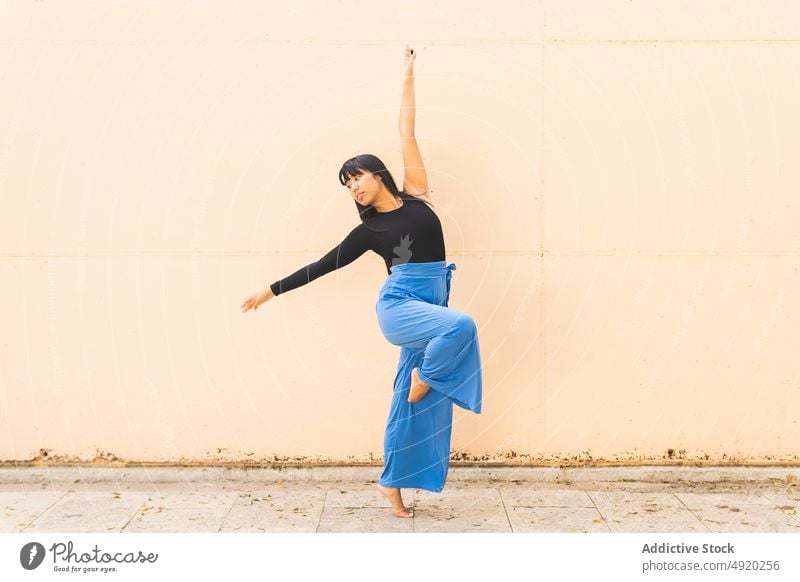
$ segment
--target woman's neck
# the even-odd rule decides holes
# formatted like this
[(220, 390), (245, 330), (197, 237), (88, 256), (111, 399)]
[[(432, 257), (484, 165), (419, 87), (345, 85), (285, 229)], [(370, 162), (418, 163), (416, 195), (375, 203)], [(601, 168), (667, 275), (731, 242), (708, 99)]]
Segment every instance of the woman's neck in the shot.
[(373, 206), (377, 212), (390, 212), (399, 208), (404, 204), (403, 200), (397, 198), (386, 189), (385, 192), (380, 196), (378, 201)]

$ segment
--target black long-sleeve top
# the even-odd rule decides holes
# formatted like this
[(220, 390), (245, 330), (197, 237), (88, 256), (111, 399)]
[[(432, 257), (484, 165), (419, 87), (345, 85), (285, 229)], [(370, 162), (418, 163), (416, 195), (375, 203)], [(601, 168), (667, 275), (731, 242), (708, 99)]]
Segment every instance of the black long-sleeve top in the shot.
[(317, 261), (302, 268), (290, 275), (271, 284), (270, 288), (276, 296), (311, 282), (321, 276), (348, 265), (370, 249), (384, 258), (388, 274), (392, 266), (404, 263), (419, 263), (445, 260), (445, 247), (441, 224), (437, 216), (423, 200), (404, 193), (399, 193), (404, 203), (399, 208), (386, 212), (375, 212), (370, 220), (371, 230), (362, 223), (353, 229), (342, 242)]

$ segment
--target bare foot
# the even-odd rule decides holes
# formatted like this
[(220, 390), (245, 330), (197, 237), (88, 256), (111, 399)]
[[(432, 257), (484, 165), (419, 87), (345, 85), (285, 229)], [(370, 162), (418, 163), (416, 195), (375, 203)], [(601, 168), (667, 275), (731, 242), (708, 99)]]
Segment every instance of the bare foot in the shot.
[(413, 403), (417, 402), (424, 398), (430, 389), (430, 386), (420, 379), (417, 372), (417, 368), (413, 368), (411, 374), (411, 385), (409, 393), (408, 402)]
[(395, 516), (403, 518), (414, 518), (414, 512), (413, 508), (408, 508), (404, 506), (399, 488), (386, 487), (378, 484), (377, 487), (382, 494), (391, 502), (393, 511)]

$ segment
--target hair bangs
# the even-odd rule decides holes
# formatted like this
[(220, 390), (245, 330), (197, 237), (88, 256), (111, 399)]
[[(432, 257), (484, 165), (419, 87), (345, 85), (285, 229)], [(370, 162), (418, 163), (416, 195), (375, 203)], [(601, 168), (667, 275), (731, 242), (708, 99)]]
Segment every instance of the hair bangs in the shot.
[(356, 158), (352, 158), (344, 163), (340, 170), (339, 177), (340, 183), (345, 186), (347, 182), (351, 177), (359, 175), (367, 171), (358, 161)]

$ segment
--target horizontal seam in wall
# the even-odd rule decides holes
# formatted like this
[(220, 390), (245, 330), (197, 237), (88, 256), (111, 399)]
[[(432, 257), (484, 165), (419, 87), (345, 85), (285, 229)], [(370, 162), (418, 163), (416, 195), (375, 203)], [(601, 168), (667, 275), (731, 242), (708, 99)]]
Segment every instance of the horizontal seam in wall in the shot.
[[(559, 38), (529, 39), (479, 39), (461, 42), (445, 42), (426, 39), (419, 39), (414, 42), (420, 45), (446, 47), (494, 46), (498, 47), (517, 46), (537, 46), (543, 43), (585, 45), (596, 44), (648, 44), (652, 43), (671, 44), (791, 44), (800, 43), (800, 39), (723, 39), (661, 39), (657, 38), (645, 39), (577, 39)], [(231, 39), (215, 41), (196, 41), (192, 40), (180, 41), (159, 41), (156, 46), (211, 46), (216, 45), (241, 47), (252, 44), (289, 45), (295, 46), (347, 48), (362, 47), (395, 47), (399, 41), (360, 42), (331, 40), (327, 41), (307, 41), (254, 39), (249, 41)], [(31, 46), (42, 47), (46, 46), (105, 47), (134, 47), (151, 48), (154, 43), (146, 40), (132, 42), (71, 40), (59, 41), (27, 39), (29, 40), (0, 41), (0, 46)]]
[[(627, 257), (631, 256), (646, 257), (789, 257), (800, 257), (800, 250), (790, 251), (739, 252), (689, 251), (646, 251), (624, 250), (573, 250), (567, 251), (513, 250), (460, 250), (447, 252), (448, 256), (614, 256)], [(126, 256), (135, 257), (147, 256), (152, 257), (249, 257), (282, 256), (314, 257), (324, 255), (329, 249), (302, 251), (214, 252), (196, 252), (128, 251), (92, 254), (0, 254), (0, 259), (80, 258), (106, 258)]]

